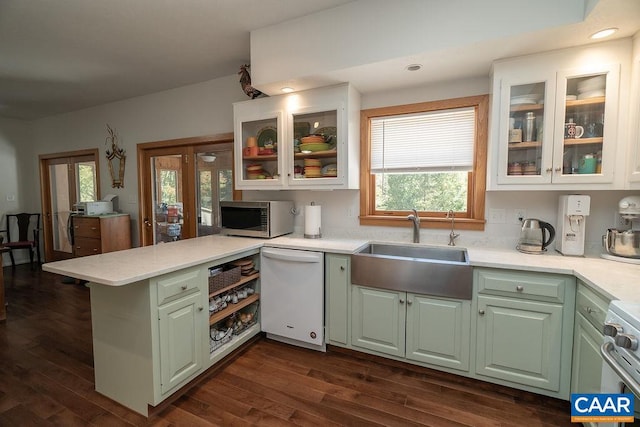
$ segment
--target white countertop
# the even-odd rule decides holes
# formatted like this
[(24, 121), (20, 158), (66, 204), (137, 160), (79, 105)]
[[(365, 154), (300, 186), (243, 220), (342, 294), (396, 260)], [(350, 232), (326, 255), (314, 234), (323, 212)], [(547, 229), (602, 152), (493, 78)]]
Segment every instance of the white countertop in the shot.
[[(348, 254), (355, 252), (367, 244), (368, 240), (336, 239), (306, 239), (293, 235), (268, 240), (225, 236), (208, 236), (175, 242), (43, 264), (43, 270), (106, 285), (118, 286), (146, 279), (176, 270), (214, 261), (264, 246)], [(554, 252), (537, 255), (524, 254), (512, 249), (495, 249), (471, 247), (467, 249), (472, 266), (502, 268), (573, 275), (609, 298), (640, 303), (640, 265), (617, 262), (596, 257), (566, 257)]]
[(241, 253), (249, 250), (262, 248), (265, 240), (247, 238), (220, 236), (206, 236), (196, 238), (131, 249), (43, 264), (43, 270), (96, 283), (113, 286), (121, 286), (160, 275), (166, 273), (216, 260)]

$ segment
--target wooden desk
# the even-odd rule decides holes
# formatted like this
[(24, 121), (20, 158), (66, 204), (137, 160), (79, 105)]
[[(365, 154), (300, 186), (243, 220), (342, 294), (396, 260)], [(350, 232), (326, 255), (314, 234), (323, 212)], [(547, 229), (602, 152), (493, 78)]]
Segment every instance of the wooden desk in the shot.
[(6, 320), (6, 307), (4, 291), (4, 281), (3, 277), (2, 258), (1, 259), (2, 254), (10, 250), (8, 248), (0, 247), (0, 322)]

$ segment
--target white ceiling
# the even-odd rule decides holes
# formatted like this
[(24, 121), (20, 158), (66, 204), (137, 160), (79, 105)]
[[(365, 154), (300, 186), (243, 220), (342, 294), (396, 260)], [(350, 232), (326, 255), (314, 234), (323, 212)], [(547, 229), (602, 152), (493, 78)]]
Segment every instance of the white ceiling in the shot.
[[(235, 74), (240, 65), (250, 61), (249, 31), (277, 24), (351, 2), (347, 0), (178, 0), (169, 1), (147, 0), (0, 0), (0, 116), (23, 119), (33, 119)], [(487, 74), (491, 61), (503, 57), (589, 43), (586, 35), (598, 28), (614, 25), (621, 28), (615, 38), (631, 36), (640, 30), (640, 0), (600, 0), (584, 22), (541, 31), (525, 33), (507, 39), (464, 46), (412, 58), (429, 64), (429, 72), (421, 82), (420, 77), (389, 79), (390, 73), (380, 73), (381, 67), (400, 70), (406, 59), (389, 56), (389, 60), (348, 70), (337, 70), (327, 78), (353, 81), (363, 91), (394, 87), (419, 83)], [(450, 18), (452, 27), (464, 32), (464, 27), (456, 26), (456, 9), (452, 8)]]

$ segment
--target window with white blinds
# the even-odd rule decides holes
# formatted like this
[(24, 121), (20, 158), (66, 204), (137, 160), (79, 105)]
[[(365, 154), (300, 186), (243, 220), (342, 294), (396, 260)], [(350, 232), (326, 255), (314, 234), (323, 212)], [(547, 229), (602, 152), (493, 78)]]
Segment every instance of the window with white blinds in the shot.
[(371, 148), (371, 173), (439, 172), (448, 171), (469, 171), (473, 169), (475, 134), (475, 110), (472, 106), (445, 110), (371, 118), (370, 128)]

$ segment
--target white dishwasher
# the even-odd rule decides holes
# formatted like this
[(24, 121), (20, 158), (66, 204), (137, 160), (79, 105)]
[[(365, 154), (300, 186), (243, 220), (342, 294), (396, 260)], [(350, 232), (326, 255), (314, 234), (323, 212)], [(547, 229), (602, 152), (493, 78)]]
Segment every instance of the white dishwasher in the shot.
[(273, 248), (262, 248), (260, 270), (261, 295), (260, 299), (261, 315), (260, 319), (262, 331), (267, 332), (267, 337), (287, 343), (317, 350), (325, 351), (324, 332), (324, 254), (320, 252)]

